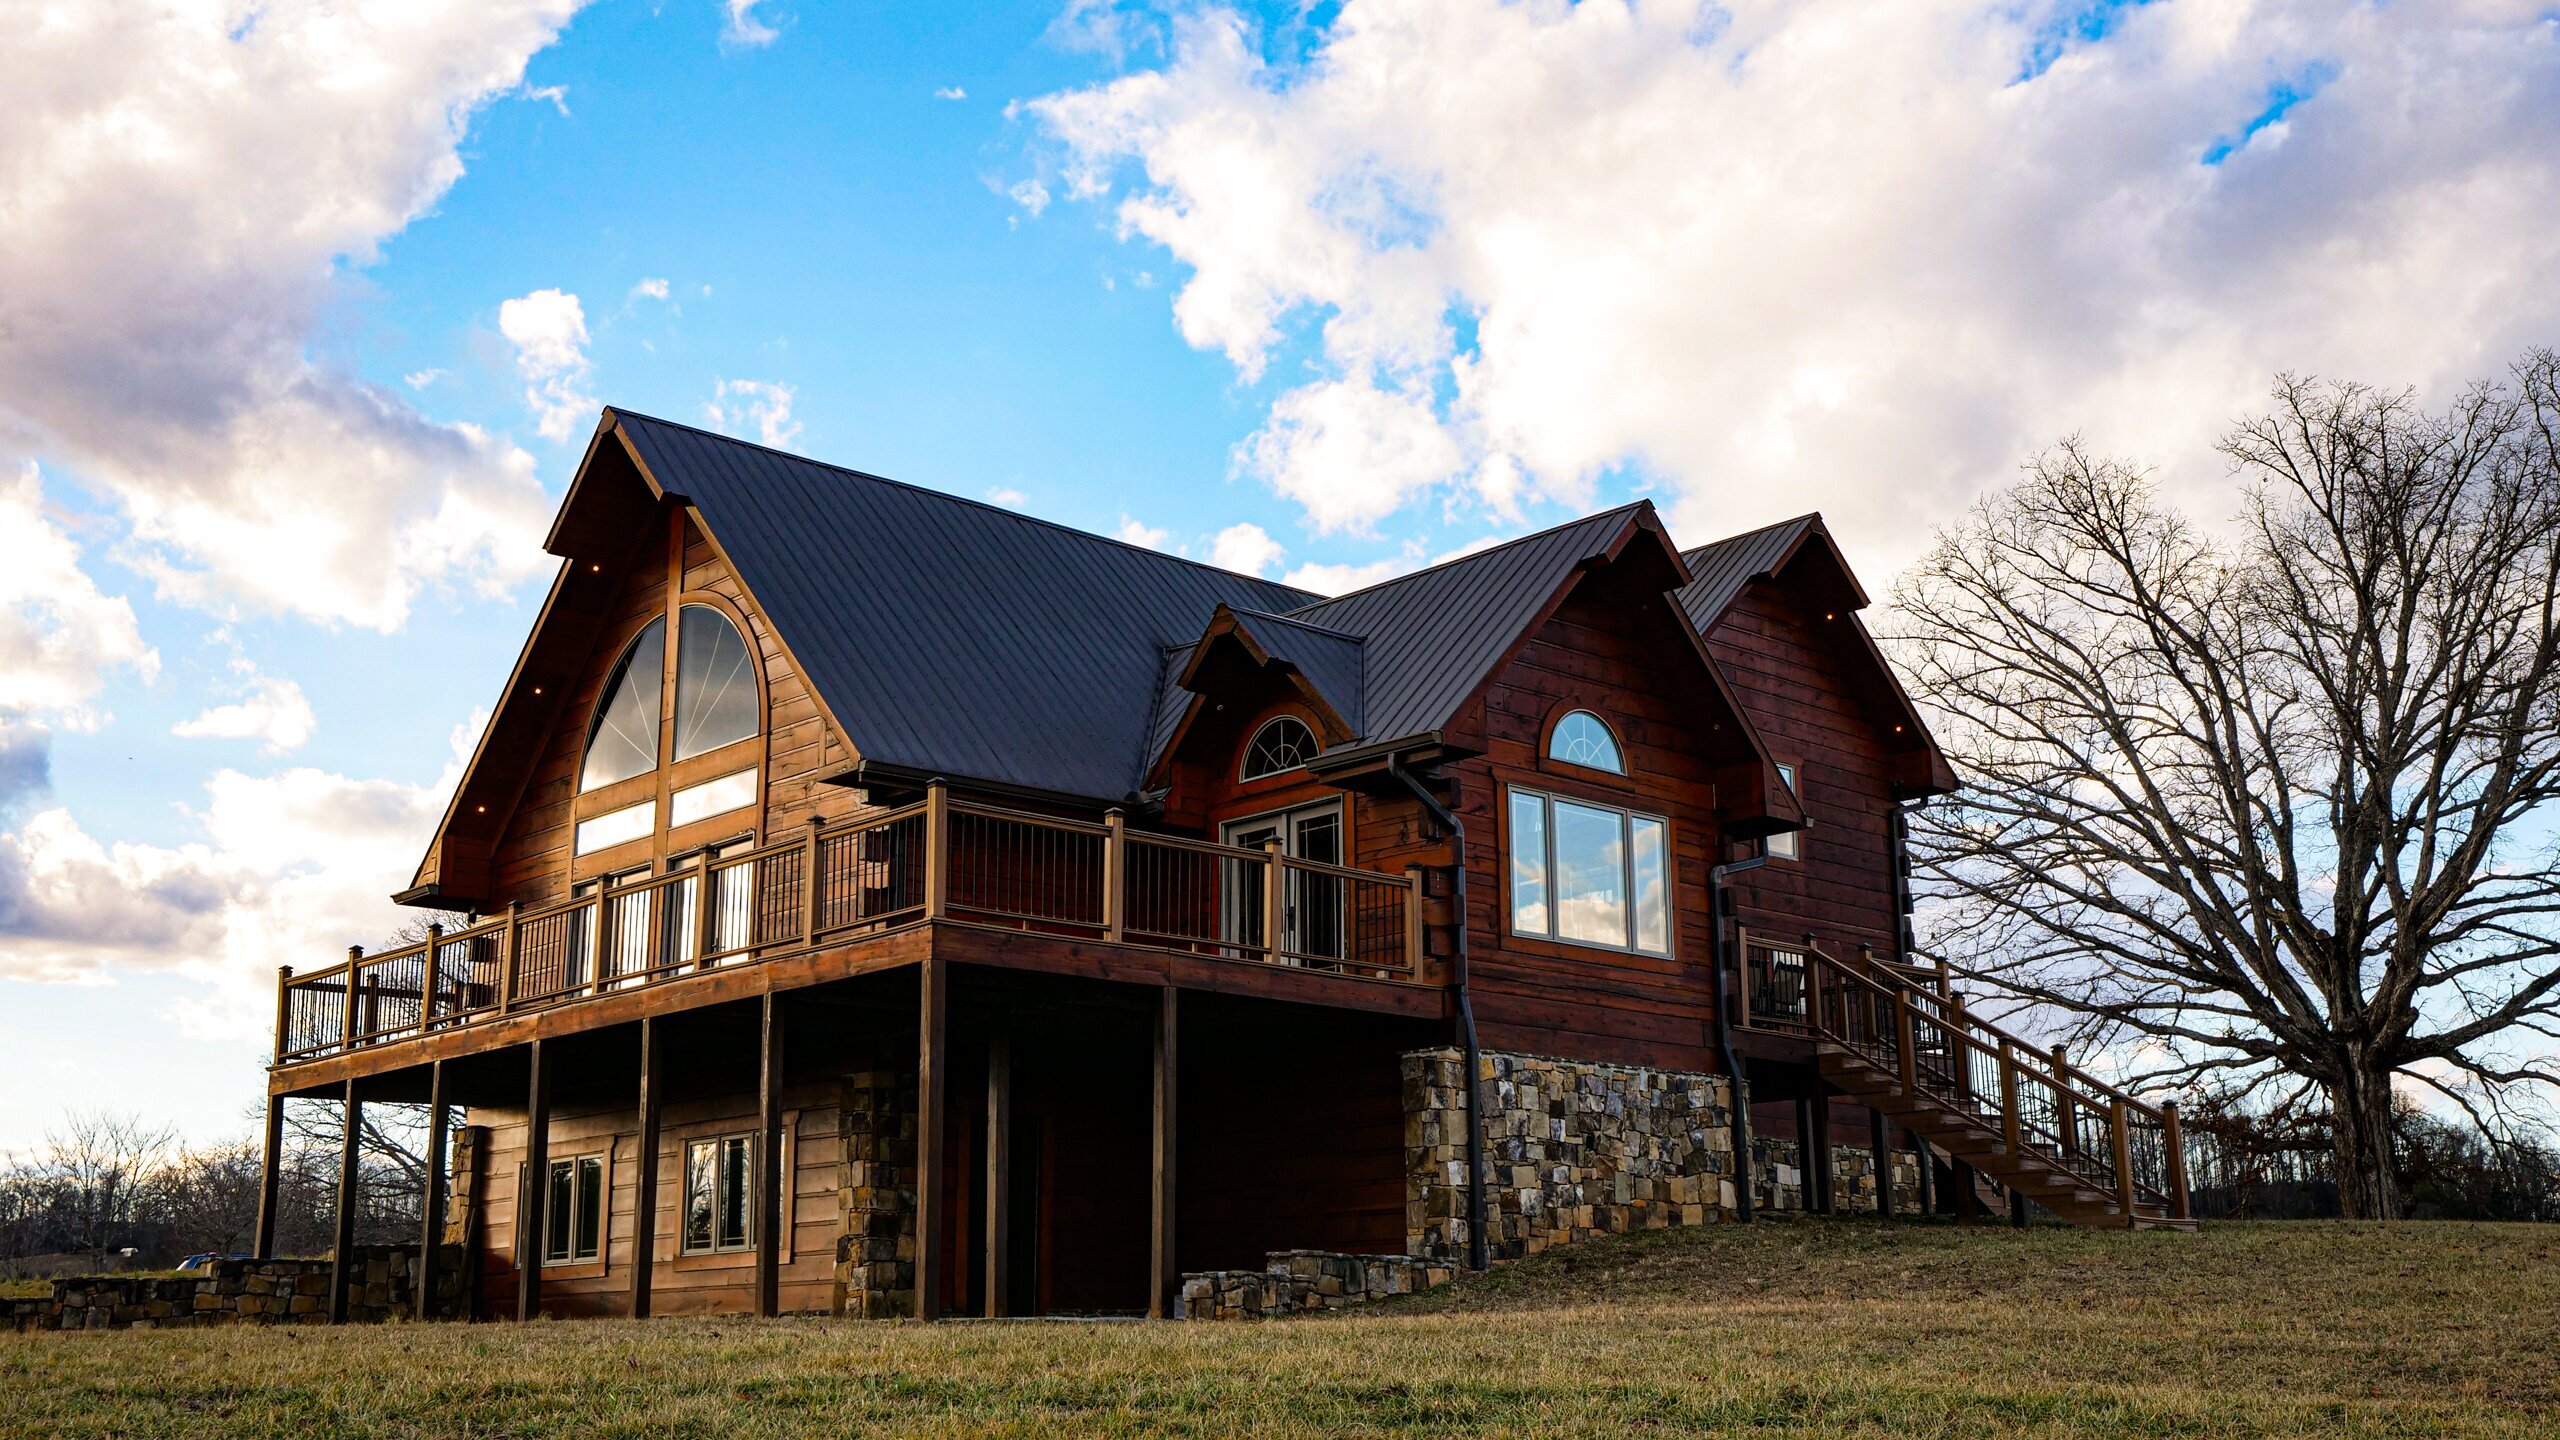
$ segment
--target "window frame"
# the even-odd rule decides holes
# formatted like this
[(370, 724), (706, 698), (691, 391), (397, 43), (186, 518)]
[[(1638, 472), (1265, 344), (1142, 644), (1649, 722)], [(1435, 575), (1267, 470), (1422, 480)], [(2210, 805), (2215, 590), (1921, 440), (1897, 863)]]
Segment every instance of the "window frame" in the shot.
[[(612, 1181), (611, 1157), (606, 1151), (586, 1151), (547, 1157), (546, 1170), (540, 1181), (543, 1186), (545, 1231), (561, 1227), (567, 1250), (555, 1253), (549, 1232), (538, 1238), (539, 1265), (546, 1269), (601, 1265), (609, 1244), (608, 1227)], [(563, 1225), (563, 1212), (551, 1202), (553, 1176), (565, 1168), (570, 1172), (570, 1205)], [(593, 1220), (594, 1240), (592, 1249), (581, 1253), (578, 1244), (581, 1212)], [(585, 1187), (583, 1166), (594, 1166), (592, 1190)]]
[[(735, 1255), (754, 1252), (760, 1207), (758, 1189), (761, 1178), (757, 1155), (762, 1142), (756, 1131), (732, 1131), (687, 1137), (679, 1148), (677, 1225), (678, 1255), (687, 1258)], [(694, 1154), (707, 1147), (714, 1155), (711, 1183), (711, 1240), (698, 1246), (692, 1238), (693, 1201), (692, 1184)], [(737, 1241), (724, 1239), (723, 1189), (720, 1167), (733, 1144), (741, 1146), (746, 1172), (742, 1188), (743, 1215), (737, 1217)]]
[[(704, 595), (678, 596), (672, 607), (673, 663), (665, 673), (663, 704), (668, 723), (663, 763), (683, 768), (732, 748), (756, 740), (765, 734), (770, 716), (765, 702), (764, 683), (756, 645), (742, 619)], [(752, 722), (746, 734), (684, 753), (683, 669), (684, 665), (683, 628), (685, 613), (698, 609), (724, 623), (743, 651)]]
[[(644, 620), (621, 647), (588, 714), (578, 760), (575, 796), (604, 795), (663, 772), (667, 764), (664, 720), (667, 690), (670, 680), (668, 664), (672, 630), (663, 611)], [(648, 710), (651, 759), (646, 767), (615, 779), (589, 783), (586, 771), (607, 716), (651, 630), (658, 631), (659, 653), (656, 662), (659, 683)]]
[[(1768, 859), (1799, 863), (1802, 859), (1802, 831), (1781, 831), (1762, 837), (1761, 854)], [(1789, 795), (1801, 809), (1803, 805), (1799, 766), (1793, 761), (1771, 761), (1773, 766)]]
[[(1658, 958), (1675, 958), (1678, 946), (1675, 831), (1669, 816), (1615, 802), (1523, 785), (1505, 785), (1502, 805), (1504, 897), (1504, 932), (1512, 937), (1542, 943)], [(1624, 897), (1626, 942), (1620, 944), (1563, 935), (1559, 914), (1555, 808), (1558, 803), (1614, 814), (1619, 820), (1620, 883)], [(1518, 869), (1520, 827), (1514, 820), (1514, 806), (1522, 799), (1534, 800), (1540, 808), (1540, 859), (1546, 927), (1543, 931), (1520, 928)], [(1639, 821), (1659, 826), (1662, 945), (1656, 949), (1641, 942), (1645, 922), (1640, 897), (1636, 835)]]
[[(1613, 725), (1592, 705), (1569, 701), (1553, 715), (1546, 726), (1540, 758), (1558, 765), (1569, 767), (1573, 772), (1608, 777), (1614, 781), (1624, 782), (1632, 778), (1626, 743), (1617, 726)], [(1617, 762), (1615, 768), (1590, 764), (1557, 753), (1558, 740), (1566, 724), (1578, 716), (1586, 716), (1599, 727), (1609, 744)]]
[[(1323, 749), (1322, 739), (1311, 722), (1299, 714), (1284, 711), (1268, 718), (1251, 731), (1239, 756), (1237, 774), (1239, 784), (1255, 784), (1303, 772), (1308, 762)], [(1256, 773), (1250, 770), (1256, 748), (1264, 735), (1282, 724), (1295, 724), (1305, 734), (1309, 744), (1305, 757), (1294, 764)]]

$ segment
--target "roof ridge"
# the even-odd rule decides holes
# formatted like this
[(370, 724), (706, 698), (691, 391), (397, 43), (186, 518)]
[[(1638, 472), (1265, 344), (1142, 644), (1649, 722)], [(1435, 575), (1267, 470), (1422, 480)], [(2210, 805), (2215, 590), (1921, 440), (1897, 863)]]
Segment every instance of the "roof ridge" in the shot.
[(1228, 604), (1227, 608), (1237, 614), (1253, 618), (1272, 620), (1321, 635), (1365, 645), (1370, 637), (1363, 634), (1342, 630), (1299, 618), (1288, 612), (1269, 611), (1251, 607)]
[(1281, 618), (1294, 618), (1302, 612), (1378, 591), (1450, 569), (1556, 533), (1614, 515), (1650, 506), (1650, 499), (1640, 498), (1621, 505), (1575, 518), (1477, 550), (1450, 557), (1425, 567), (1338, 595), (1325, 597)]
[(1103, 543), (1218, 574), (1243, 579), (1296, 594), (1320, 597), (1314, 592), (1263, 577), (1232, 570), (1175, 553), (1163, 551), (999, 505), (757, 443), (712, 430), (616, 406), (603, 407), (618, 418), (627, 417), (781, 457), (797, 463), (809, 465), (961, 505), (1088, 540)]

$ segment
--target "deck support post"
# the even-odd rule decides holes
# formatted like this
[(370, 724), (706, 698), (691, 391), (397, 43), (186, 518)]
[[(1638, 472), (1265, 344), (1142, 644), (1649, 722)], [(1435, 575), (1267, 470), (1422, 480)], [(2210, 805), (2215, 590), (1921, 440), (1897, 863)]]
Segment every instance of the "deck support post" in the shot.
[(985, 1299), (983, 1314), (990, 1319), (1008, 1315), (1010, 1306), (1012, 1083), (1010, 1035), (1000, 1032), (990, 1037), (987, 1062), (985, 1187), (986, 1195), (984, 1247)]
[(781, 1167), (784, 1144), (782, 1098), (784, 1036), (779, 996), (769, 991), (762, 996), (758, 1085), (759, 1133), (754, 1157), (758, 1173), (755, 1248), (755, 1302), (757, 1315), (770, 1317), (779, 1314), (779, 1267), (784, 1209), (783, 1186), (791, 1181)]
[(2138, 1228), (2138, 1187), (2132, 1164), (2128, 1107), (2125, 1099), (2118, 1095), (2111, 1103), (2110, 1116), (2118, 1203), (2127, 1228)]
[(328, 1318), (330, 1324), (342, 1324), (348, 1319), (355, 1209), (360, 1179), (360, 1147), (363, 1105), (355, 1078), (345, 1081), (342, 1105), (342, 1138), (328, 1303)]
[(263, 1153), (257, 1216), (252, 1248), (254, 1258), (261, 1261), (273, 1259), (278, 1218), (279, 1187), (285, 1099), (282, 1095), (269, 1094), (266, 1103)]
[(549, 1185), (547, 1150), (550, 1090), (550, 1079), (543, 1039), (528, 1042), (527, 1136), (526, 1152), (513, 1237), (518, 1273), (517, 1320), (530, 1321), (540, 1314), (543, 1258)]
[(2029, 1228), (2030, 1220), (2029, 1201), (2022, 1191), (2012, 1186), (2007, 1188), (2010, 1224), (2013, 1228), (2022, 1229)]
[(412, 1279), (415, 1318), (421, 1321), (432, 1320), (436, 1259), (441, 1243), (446, 1211), (446, 1164), (448, 1133), (444, 1061), (438, 1060), (431, 1063), (419, 1257)]
[(2164, 1159), (2166, 1168), (2170, 1219), (2183, 1221), (2192, 1218), (2186, 1161), (2178, 1105), (2174, 1099), (2162, 1103)]
[(632, 1319), (649, 1317), (656, 1258), (656, 1208), (658, 1196), (662, 1106), (660, 1044), (656, 1018), (646, 1016), (640, 1021), (637, 1102), (638, 1137), (633, 1199), (632, 1264), (629, 1310)]
[(942, 1315), (943, 1247), (944, 1231), (942, 1170), (947, 1081), (947, 962), (928, 956), (919, 966), (920, 994), (919, 1076), (917, 1105), (915, 1315), (921, 1321), (935, 1321)]
[(1934, 1160), (1931, 1148), (1925, 1138), (1915, 1129), (1907, 1129), (1906, 1134), (1917, 1161), (1917, 1205), (1919, 1214), (1924, 1218), (1938, 1214), (1935, 1193)]
[(1158, 1320), (1173, 1317), (1179, 1278), (1176, 1244), (1176, 1211), (1179, 1039), (1179, 989), (1169, 985), (1161, 989), (1153, 1050), (1153, 1097), (1150, 1274), (1149, 1316)]
[(1890, 1220), (1894, 1213), (1894, 1187), (1892, 1171), (1893, 1151), (1891, 1147), (1887, 1117), (1881, 1109), (1870, 1107), (1870, 1140), (1871, 1162), (1875, 1169), (1876, 1189), (1875, 1205), (1878, 1216)]

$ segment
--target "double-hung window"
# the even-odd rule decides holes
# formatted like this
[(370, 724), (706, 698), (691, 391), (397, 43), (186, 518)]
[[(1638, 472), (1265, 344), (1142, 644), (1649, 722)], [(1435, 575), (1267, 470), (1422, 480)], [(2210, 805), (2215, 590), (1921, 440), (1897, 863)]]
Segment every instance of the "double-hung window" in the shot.
[(1511, 931), (1515, 934), (1652, 954), (1670, 952), (1668, 824), (1662, 817), (1515, 788), (1509, 797)]
[(744, 1250), (753, 1246), (754, 1138), (750, 1133), (693, 1140), (685, 1147), (685, 1178), (682, 1253), (699, 1254)]
[(544, 1215), (545, 1228), (543, 1264), (558, 1265), (592, 1262), (600, 1257), (605, 1188), (603, 1156), (586, 1155), (550, 1160), (548, 1168)]

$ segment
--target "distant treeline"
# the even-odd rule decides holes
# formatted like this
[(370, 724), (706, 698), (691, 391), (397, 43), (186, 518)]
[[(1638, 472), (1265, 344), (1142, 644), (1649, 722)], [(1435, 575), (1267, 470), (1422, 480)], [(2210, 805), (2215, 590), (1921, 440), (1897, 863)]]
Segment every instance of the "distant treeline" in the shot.
[[(2337, 1218), (2341, 1213), (2328, 1118), (2317, 1111), (2262, 1113), (2207, 1104), (2190, 1113), (2186, 1123), (2189, 1181), (2195, 1213), (2208, 1218)], [(2560, 1149), (2531, 1134), (2493, 1140), (2475, 1125), (2454, 1121), (2402, 1104), (2394, 1116), (2393, 1164), (2405, 1219), (2560, 1221)]]

